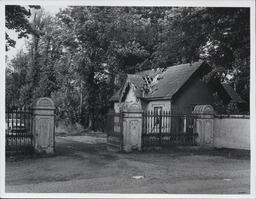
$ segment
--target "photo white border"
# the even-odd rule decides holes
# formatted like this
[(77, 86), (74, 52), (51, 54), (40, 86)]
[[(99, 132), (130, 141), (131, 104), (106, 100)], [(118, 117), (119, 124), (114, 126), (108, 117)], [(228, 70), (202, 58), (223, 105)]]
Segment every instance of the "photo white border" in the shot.
[[(5, 198), (47, 198), (51, 197), (58, 198), (137, 198), (211, 198), (223, 198), (227, 199), (242, 198), (256, 198), (256, 183), (255, 185), (256, 177), (255, 167), (256, 159), (256, 118), (255, 113), (256, 109), (255, 102), (256, 102), (255, 93), (256, 82), (255, 75), (255, 0), (170, 0), (130, 0), (128, 1), (122, 0), (49, 0), (0, 0), (0, 30), (1, 36), (0, 40), (2, 45), (1, 46), (0, 61), (1, 65), (0, 70), (0, 86), (1, 90), (0, 107), (1, 112), (0, 117), (0, 126), (1, 130), (0, 137), (0, 153), (0, 163), (1, 161), (0, 170), (0, 189), (1, 193), (0, 197)], [(61, 2), (62, 5), (85, 6), (164, 6), (176, 6), (199, 7), (250, 7), (250, 31), (251, 57), (250, 76), (251, 74), (250, 83), (250, 121), (251, 161), (251, 170), (250, 181), (251, 193), (243, 195), (209, 194), (108, 194), (64, 193), (5, 193), (5, 156), (4, 152), (5, 138), (5, 126), (5, 54), (5, 30), (5, 5), (42, 5), (53, 6)]]
[(0, 47), (0, 86), (1, 90), (0, 95), (0, 110), (2, 110), (0, 114), (0, 148), (0, 163), (1, 161), (0, 168), (0, 197), (2, 197), (2, 193), (4, 193), (5, 189), (4, 187), (5, 183), (5, 132), (5, 83), (5, 35), (5, 10), (2, 2), (0, 2), (0, 43), (2, 44)]

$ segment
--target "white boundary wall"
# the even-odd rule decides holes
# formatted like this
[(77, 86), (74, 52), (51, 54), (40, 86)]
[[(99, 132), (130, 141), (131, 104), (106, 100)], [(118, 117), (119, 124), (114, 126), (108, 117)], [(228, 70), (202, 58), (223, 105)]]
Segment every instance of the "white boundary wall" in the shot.
[(241, 115), (216, 115), (214, 119), (214, 135), (213, 137), (214, 147), (219, 148), (243, 149), (250, 150), (250, 120), (249, 116)]

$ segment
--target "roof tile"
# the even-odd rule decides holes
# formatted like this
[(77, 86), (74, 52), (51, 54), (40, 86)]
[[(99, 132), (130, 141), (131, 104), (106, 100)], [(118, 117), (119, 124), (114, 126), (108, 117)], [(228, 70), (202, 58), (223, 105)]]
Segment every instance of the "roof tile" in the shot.
[[(144, 77), (148, 77), (146, 76), (153, 78), (157, 76), (155, 75), (160, 75), (159, 80), (153, 84), (153, 82), (151, 82), (152, 84), (147, 86), (150, 86), (150, 90), (145, 97), (146, 98), (171, 98), (183, 85), (191, 76), (202, 64), (203, 63), (202, 61), (198, 61), (191, 64), (184, 64), (167, 67), (166, 69), (162, 69), (154, 70), (155, 69), (137, 72), (136, 74), (128, 74), (127, 79), (127, 81), (131, 82), (135, 87), (136, 89), (136, 93), (137, 97), (142, 97), (142, 92), (145, 87), (147, 84)], [(111, 101), (118, 101), (118, 96), (120, 95), (120, 91), (119, 91), (113, 95), (111, 99)]]

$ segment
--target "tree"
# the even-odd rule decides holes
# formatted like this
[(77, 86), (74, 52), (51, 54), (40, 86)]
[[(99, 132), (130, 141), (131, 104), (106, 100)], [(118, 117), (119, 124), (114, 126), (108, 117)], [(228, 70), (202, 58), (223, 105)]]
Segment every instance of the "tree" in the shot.
[[(140, 8), (119, 8), (97, 7), (72, 7), (61, 12), (57, 16), (62, 23), (62, 28), (65, 32), (62, 36), (63, 44), (65, 47), (75, 59), (71, 59), (72, 65), (76, 66), (74, 70), (78, 75), (80, 82), (83, 82), (83, 113), (82, 118), (85, 119), (84, 124), (94, 129), (99, 116), (107, 112), (108, 105), (108, 100), (111, 96), (115, 88), (114, 81), (117, 74), (133, 73), (138, 70), (138, 66), (148, 58), (153, 51), (154, 45), (158, 41), (152, 38), (158, 33), (150, 30), (154, 28), (153, 23), (157, 23), (156, 16), (158, 10), (156, 9), (153, 13), (149, 14), (150, 9), (144, 10)], [(150, 15), (155, 16), (154, 22), (151, 22)], [(150, 39), (148, 36), (149, 32), (151, 35)], [(112, 20), (114, 17), (116, 20)]]
[[(22, 38), (23, 37), (28, 38), (28, 36), (31, 32), (32, 31), (30, 26), (28, 18), (31, 16), (31, 10), (21, 6), (15, 5), (7, 5), (5, 11), (5, 17), (6, 17), (5, 21), (6, 23), (5, 24), (7, 29), (14, 30), (19, 33), (18, 36), (18, 38)], [(10, 47), (14, 47), (16, 43), (14, 40), (9, 37), (8, 33), (5, 33), (6, 37), (6, 52), (9, 48)], [(33, 8), (38, 9), (41, 7), (39, 6), (29, 6), (29, 8)]]
[(9, 64), (9, 68), (7, 68), (6, 73), (6, 98), (7, 106), (12, 107), (10, 106), (24, 105), (20, 97), (21, 93), (21, 89), (20, 88), (26, 84), (26, 78), (28, 67), (28, 62), (29, 58), (28, 55), (21, 51), (16, 55), (16, 56)]
[(183, 8), (174, 8), (168, 11), (166, 16), (162, 22), (163, 28), (162, 39), (154, 55), (154, 61), (163, 65), (167, 65), (171, 63), (184, 63), (196, 61), (200, 59), (206, 60), (213, 67), (213, 71), (208, 75), (210, 76), (206, 79), (215, 78), (222, 81), (227, 81), (233, 84), (234, 89), (247, 101), (249, 101), (249, 75), (250, 41), (250, 13), (248, 8), (192, 8), (187, 7)]
[[(181, 7), (177, 8), (106, 7), (70, 7), (61, 11), (54, 17), (48, 16), (42, 9), (34, 12), (29, 25), (31, 37), (29, 37), (28, 53), (18, 56), (11, 62), (16, 71), (21, 65), (27, 73), (16, 73), (8, 76), (7, 95), (11, 100), (11, 96), (17, 96), (18, 100), (13, 103), (29, 104), (37, 97), (47, 96), (52, 97), (56, 105), (57, 119), (75, 123), (79, 122), (86, 128), (95, 130), (104, 128), (104, 118), (110, 106), (109, 101), (115, 90), (119, 89), (127, 73), (135, 73), (136, 71), (161, 67), (165, 67), (180, 63), (191, 62), (203, 59), (213, 66), (212, 72), (203, 79), (209, 83), (215, 83), (219, 81), (229, 81), (244, 99), (249, 99), (249, 33), (248, 9), (240, 8), (195, 8)], [(15, 80), (19, 78), (23, 81), (19, 85)], [(219, 107), (224, 108), (220, 102)], [(231, 105), (230, 110), (235, 109)], [(17, 92), (14, 88), (19, 88)]]

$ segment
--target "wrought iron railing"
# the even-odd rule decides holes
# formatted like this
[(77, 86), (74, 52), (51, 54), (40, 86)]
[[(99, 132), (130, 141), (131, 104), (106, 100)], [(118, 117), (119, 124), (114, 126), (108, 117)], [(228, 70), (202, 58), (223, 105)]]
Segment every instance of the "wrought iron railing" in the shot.
[(142, 146), (174, 146), (191, 145), (195, 145), (196, 141), (197, 133), (195, 132), (196, 116), (192, 115), (188, 115), (179, 113), (172, 113), (168, 111), (162, 111), (157, 113), (152, 111), (148, 111), (143, 113), (142, 136)]
[(6, 145), (6, 152), (25, 153), (34, 151), (33, 150), (33, 125), (32, 110), (28, 107), (24, 107), (20, 108), (10, 108), (6, 110), (5, 131), (6, 137), (5, 141)]

